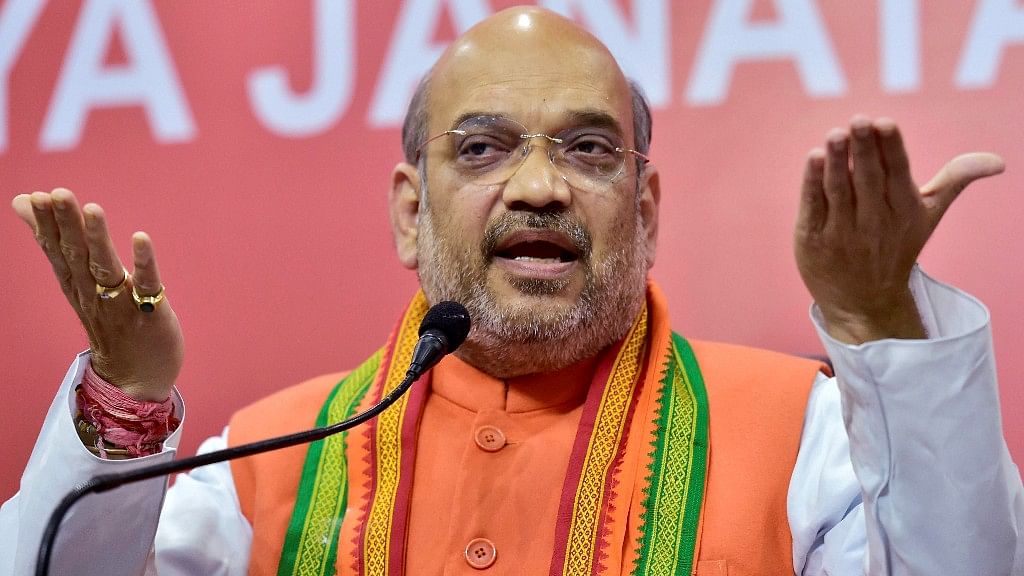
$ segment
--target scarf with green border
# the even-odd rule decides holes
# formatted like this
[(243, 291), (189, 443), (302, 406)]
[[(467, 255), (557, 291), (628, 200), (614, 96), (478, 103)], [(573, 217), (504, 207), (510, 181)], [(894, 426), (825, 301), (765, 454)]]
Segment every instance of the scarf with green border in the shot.
[[(562, 492), (550, 569), (551, 576), (691, 574), (697, 553), (701, 507), (704, 494), (708, 452), (708, 403), (700, 370), (687, 340), (668, 330), (667, 313), (658, 291), (649, 289), (647, 301), (625, 339), (602, 357), (585, 401)], [(318, 576), (337, 573), (364, 576), (403, 576), (406, 530), (409, 513), (416, 431), (429, 388), (423, 381), (365, 427), (312, 443), (307, 452), (296, 501), (280, 561), (278, 576)], [(422, 293), (417, 293), (385, 346), (335, 386), (318, 415), (317, 426), (340, 421), (378, 401), (401, 382), (418, 336), (418, 328), (428, 306)], [(640, 490), (619, 490), (626, 460), (640, 462)]]

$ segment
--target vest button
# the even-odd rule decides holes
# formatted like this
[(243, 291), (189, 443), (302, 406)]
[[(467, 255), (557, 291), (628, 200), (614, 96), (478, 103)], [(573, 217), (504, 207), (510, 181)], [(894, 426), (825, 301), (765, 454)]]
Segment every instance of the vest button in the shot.
[(464, 553), (467, 562), (472, 568), (482, 570), (487, 568), (494, 564), (497, 552), (494, 544), (489, 540), (485, 538), (477, 538), (470, 541), (467, 545)]
[(502, 449), (506, 444), (506, 439), (502, 431), (495, 426), (485, 425), (477, 428), (474, 439), (477, 445), (483, 450), (489, 452), (495, 452)]

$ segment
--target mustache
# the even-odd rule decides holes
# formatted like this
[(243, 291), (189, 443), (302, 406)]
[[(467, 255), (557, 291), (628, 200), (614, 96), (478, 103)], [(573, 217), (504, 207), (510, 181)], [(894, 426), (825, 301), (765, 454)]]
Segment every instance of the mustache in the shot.
[(496, 220), (487, 225), (481, 245), (483, 255), (488, 262), (494, 258), (497, 246), (509, 234), (517, 230), (526, 228), (533, 229), (543, 229), (561, 232), (572, 242), (580, 260), (585, 261), (589, 260), (592, 248), (592, 242), (590, 233), (575, 216), (567, 212), (518, 212), (505, 212)]

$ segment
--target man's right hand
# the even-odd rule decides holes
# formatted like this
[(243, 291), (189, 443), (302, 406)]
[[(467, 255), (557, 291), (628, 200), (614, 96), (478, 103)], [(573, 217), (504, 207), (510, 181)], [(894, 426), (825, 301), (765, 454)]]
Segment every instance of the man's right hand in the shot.
[[(39, 192), (17, 195), (11, 204), (19, 217), (31, 227), (39, 244), (48, 258), (64, 293), (86, 330), (92, 352), (92, 367), (100, 377), (140, 400), (161, 401), (168, 397), (183, 362), (183, 339), (179, 323), (166, 298), (151, 312), (140, 311), (132, 296), (133, 286), (139, 296), (156, 296), (162, 288), (151, 239), (143, 232), (136, 232), (132, 238), (134, 271), (127, 273), (118, 256), (108, 232), (103, 210), (95, 203), (81, 207), (70, 190), (59, 188), (49, 193)], [(96, 285), (111, 288), (122, 282), (125, 273), (128, 277), (124, 290), (112, 299), (100, 299)]]

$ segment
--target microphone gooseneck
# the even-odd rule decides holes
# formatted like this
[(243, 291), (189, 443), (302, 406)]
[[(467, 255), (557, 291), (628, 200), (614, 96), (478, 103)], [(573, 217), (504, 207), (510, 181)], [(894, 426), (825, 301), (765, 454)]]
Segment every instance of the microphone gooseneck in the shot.
[(87, 494), (104, 492), (123, 485), (225, 461), (319, 440), (368, 421), (399, 399), (424, 372), (436, 364), (445, 355), (452, 352), (464, 342), (469, 332), (471, 323), (468, 312), (460, 303), (445, 301), (435, 305), (428, 310), (419, 328), (419, 337), (410, 366), (403, 381), (393, 390), (372, 407), (341, 422), (322, 427), (225, 449), (175, 461), (165, 462), (125, 472), (99, 475), (69, 492), (55, 508), (42, 535), (35, 572), (36, 576), (47, 576), (54, 542), (61, 522), (74, 503)]

